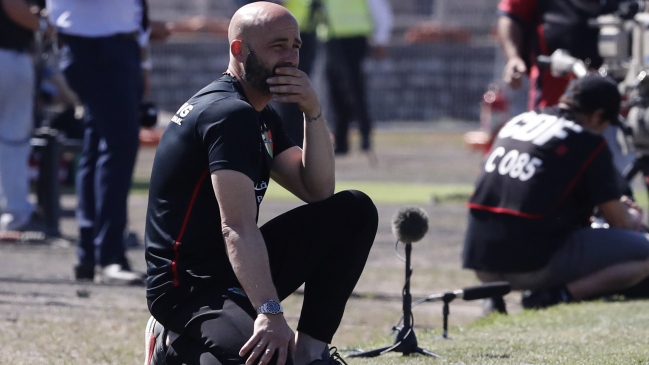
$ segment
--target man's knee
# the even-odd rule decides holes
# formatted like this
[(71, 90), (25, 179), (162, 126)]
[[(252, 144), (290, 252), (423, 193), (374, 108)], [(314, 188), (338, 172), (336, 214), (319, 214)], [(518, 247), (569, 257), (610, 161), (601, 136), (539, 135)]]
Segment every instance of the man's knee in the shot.
[(612, 247), (611, 249), (621, 250), (620, 251), (624, 257), (624, 261), (642, 261), (649, 270), (649, 235), (636, 232), (630, 232), (634, 236), (622, 236), (619, 238), (625, 239), (625, 243), (620, 242), (617, 246)]
[(363, 192), (356, 190), (346, 190), (337, 193), (329, 199), (336, 199), (337, 212), (339, 223), (345, 225), (347, 233), (354, 242), (355, 246), (359, 248), (363, 247), (363, 251), (369, 250), (373, 243), (378, 227), (378, 211), (371, 198)]
[(347, 202), (344, 206), (354, 212), (356, 217), (361, 220), (368, 231), (375, 235), (378, 227), (378, 212), (376, 207), (371, 198), (366, 194), (357, 190), (347, 190), (339, 193), (347, 195)]
[(346, 190), (340, 192), (336, 194), (344, 199), (343, 207), (347, 209), (352, 209), (362, 217), (364, 217), (372, 221), (376, 221), (378, 226), (378, 214), (377, 209), (371, 198), (363, 192), (356, 190)]

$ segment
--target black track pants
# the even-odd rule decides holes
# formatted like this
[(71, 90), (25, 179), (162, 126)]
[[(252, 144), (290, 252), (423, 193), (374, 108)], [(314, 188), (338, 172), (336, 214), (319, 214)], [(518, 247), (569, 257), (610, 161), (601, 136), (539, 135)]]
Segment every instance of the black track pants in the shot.
[[(343, 191), (323, 201), (298, 207), (275, 218), (261, 227), (268, 251), (272, 277), (280, 298), (284, 299), (305, 283), (304, 300), (297, 330), (327, 343), (331, 341), (341, 321), (346, 303), (362, 272), (377, 230), (378, 216), (375, 206), (369, 197), (359, 191)], [(162, 321), (167, 329), (174, 332), (171, 336), (173, 341), (167, 353), (168, 364), (242, 364), (246, 361), (238, 355), (240, 349), (253, 333), (253, 324), (256, 317), (255, 309), (246, 297), (226, 287), (212, 287), (195, 288), (185, 301), (172, 310), (170, 315)], [(154, 316), (156, 312), (155, 305), (151, 308)]]

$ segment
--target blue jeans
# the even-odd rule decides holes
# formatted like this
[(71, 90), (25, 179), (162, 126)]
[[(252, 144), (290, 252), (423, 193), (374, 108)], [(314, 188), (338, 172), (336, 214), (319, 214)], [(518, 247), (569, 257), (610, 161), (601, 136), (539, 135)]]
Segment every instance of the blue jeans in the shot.
[(3, 228), (14, 229), (13, 226), (20, 225), (26, 223), (34, 209), (32, 205), (28, 200), (29, 189), (28, 172), (28, 161), (31, 148), (29, 141), (33, 127), (34, 69), (30, 54), (6, 49), (0, 49), (0, 80), (0, 207), (1, 219)]
[(79, 263), (86, 265), (98, 264), (102, 266), (125, 262), (124, 232), (127, 220), (127, 198), (132, 180), (132, 175), (139, 144), (139, 127), (138, 110), (142, 95), (142, 76), (140, 66), (140, 50), (135, 38), (124, 35), (93, 38), (63, 36), (64, 44), (61, 65), (70, 87), (77, 93), (85, 108), (83, 148), (76, 180), (78, 206), (76, 215), (80, 233), (80, 237), (77, 250)]

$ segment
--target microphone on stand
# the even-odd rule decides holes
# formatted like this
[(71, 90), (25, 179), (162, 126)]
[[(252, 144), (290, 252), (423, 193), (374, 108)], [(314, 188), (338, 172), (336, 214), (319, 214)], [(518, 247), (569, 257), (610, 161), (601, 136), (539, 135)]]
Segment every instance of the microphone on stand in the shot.
[(405, 284), (402, 291), (403, 307), (403, 326), (398, 328), (398, 332), (393, 345), (349, 355), (349, 357), (375, 357), (390, 352), (399, 352), (405, 355), (416, 353), (434, 357), (440, 357), (438, 354), (419, 347), (417, 341), (413, 326), (412, 313), (412, 297), (410, 293), (410, 277), (412, 273), (411, 258), (412, 243), (421, 240), (428, 231), (428, 217), (426, 213), (422, 208), (416, 207), (406, 207), (398, 210), (392, 220), (392, 232), (399, 242), (404, 243), (405, 249)]
[(428, 217), (426, 213), (422, 208), (413, 206), (402, 208), (393, 216), (392, 223), (392, 232), (398, 241), (408, 244), (409, 243), (420, 241), (428, 231)]

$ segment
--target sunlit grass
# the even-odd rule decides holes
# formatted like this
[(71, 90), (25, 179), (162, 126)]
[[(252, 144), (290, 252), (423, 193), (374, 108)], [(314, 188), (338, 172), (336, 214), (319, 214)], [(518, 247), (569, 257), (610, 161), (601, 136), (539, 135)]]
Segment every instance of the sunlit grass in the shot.
[[(461, 202), (466, 202), (473, 190), (473, 186), (469, 184), (459, 184), (455, 185), (441, 184), (428, 184), (385, 182), (363, 181), (340, 181), (336, 183), (336, 191), (353, 189), (362, 191), (372, 198), (375, 203), (404, 204), (408, 203), (413, 204), (423, 204), (429, 202), (434, 199), (437, 202), (444, 202), (448, 201)], [(270, 200), (298, 200), (292, 194), (277, 184), (271, 184), (266, 194), (265, 199)]]

